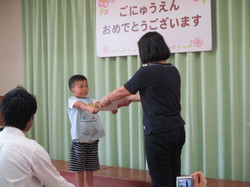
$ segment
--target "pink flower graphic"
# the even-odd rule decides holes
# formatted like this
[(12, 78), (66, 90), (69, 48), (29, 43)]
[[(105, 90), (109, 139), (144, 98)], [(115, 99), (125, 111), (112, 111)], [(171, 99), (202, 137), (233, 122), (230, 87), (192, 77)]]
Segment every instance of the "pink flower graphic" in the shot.
[[(200, 0), (194, 0), (192, 1), (199, 2), (200, 2)], [(206, 0), (202, 0), (203, 4), (207, 1)]]
[(98, 0), (98, 6), (101, 7), (107, 8), (110, 1), (111, 0)]
[(203, 40), (199, 37), (196, 38), (192, 41), (191, 41), (195, 47), (201, 48), (200, 47), (202, 46), (203, 42)]
[(109, 13), (108, 9), (105, 9), (104, 12), (104, 14), (108, 15), (107, 14)]
[(105, 46), (103, 48), (103, 52), (105, 53), (109, 53), (109, 47)]

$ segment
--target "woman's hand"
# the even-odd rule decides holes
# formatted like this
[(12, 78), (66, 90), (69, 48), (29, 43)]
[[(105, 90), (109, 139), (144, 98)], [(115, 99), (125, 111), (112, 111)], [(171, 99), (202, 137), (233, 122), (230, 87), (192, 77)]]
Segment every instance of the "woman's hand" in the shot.
[(116, 114), (118, 111), (119, 110), (111, 110), (112, 114)]
[(140, 102), (140, 95), (138, 94), (134, 94), (136, 95), (130, 95), (126, 97), (126, 100), (119, 104), (118, 103), (118, 108), (122, 107), (127, 106), (131, 103), (134, 102)]
[(118, 108), (122, 107), (127, 106), (133, 101), (130, 100), (130, 96), (129, 96), (125, 98), (127, 99), (117, 105)]
[(109, 96), (104, 96), (101, 100), (100, 102), (102, 107), (105, 107), (110, 105), (111, 103), (108, 97)]

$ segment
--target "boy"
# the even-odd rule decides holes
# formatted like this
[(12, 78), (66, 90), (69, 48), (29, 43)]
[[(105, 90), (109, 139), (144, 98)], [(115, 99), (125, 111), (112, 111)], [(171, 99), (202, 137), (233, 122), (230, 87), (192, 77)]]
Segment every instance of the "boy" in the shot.
[(24, 186), (41, 187), (42, 185), (48, 187), (58, 186), (63, 187), (73, 187), (74, 185), (69, 183), (64, 179), (52, 164), (48, 153), (44, 149), (43, 147), (33, 140), (26, 138), (24, 133), (28, 131), (32, 127), (34, 115), (37, 109), (37, 103), (35, 97), (29, 93), (22, 87), (18, 87), (6, 93), (3, 98), (0, 107), (4, 122), (4, 128), (2, 132), (0, 132), (0, 186)]
[(81, 187), (87, 184), (88, 187), (93, 187), (93, 171), (99, 169), (98, 146), (99, 139), (105, 136), (104, 132), (98, 113), (101, 106), (100, 103), (91, 97), (88, 96), (89, 91), (88, 82), (86, 77), (82, 75), (74, 75), (68, 80), (68, 85), (74, 96), (71, 96), (68, 100), (67, 107), (68, 115), (70, 120), (71, 126), (71, 131), (72, 143), (71, 148), (70, 167), (70, 171), (74, 171), (78, 187)]

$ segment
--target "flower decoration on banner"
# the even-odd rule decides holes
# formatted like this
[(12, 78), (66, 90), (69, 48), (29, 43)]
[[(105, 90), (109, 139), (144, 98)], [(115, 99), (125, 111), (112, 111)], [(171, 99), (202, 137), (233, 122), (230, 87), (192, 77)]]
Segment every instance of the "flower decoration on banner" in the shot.
[(203, 40), (199, 37), (196, 38), (190, 42), (192, 43), (194, 47), (196, 47), (200, 48), (202, 46), (203, 42)]
[(192, 1), (198, 2), (202, 1), (203, 3), (203, 4), (207, 1), (205, 0), (194, 0)]
[(98, 2), (98, 6), (101, 7), (107, 8), (110, 1), (111, 0), (99, 0)]
[(105, 15), (107, 15), (109, 12), (108, 7), (110, 2), (114, 4), (115, 2), (115, 0), (98, 0), (98, 5), (100, 8), (100, 16)]
[(109, 47), (105, 46), (103, 49), (104, 54), (105, 53), (109, 53), (110, 49), (109, 51)]
[(197, 48), (201, 48), (203, 44), (203, 40), (199, 37), (195, 38), (196, 39), (189, 41), (191, 42), (185, 45), (175, 44), (171, 46), (170, 45), (170, 49), (174, 49), (172, 50), (179, 49), (187, 49), (196, 47)]

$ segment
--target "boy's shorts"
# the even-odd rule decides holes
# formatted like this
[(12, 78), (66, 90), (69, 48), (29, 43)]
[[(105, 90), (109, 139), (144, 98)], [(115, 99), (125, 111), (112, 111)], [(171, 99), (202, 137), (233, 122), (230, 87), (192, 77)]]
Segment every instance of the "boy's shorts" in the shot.
[(72, 142), (71, 146), (71, 150), (70, 163), (69, 170), (74, 172), (91, 171), (97, 170), (100, 169), (98, 153), (98, 144), (99, 140), (97, 140), (97, 141), (89, 143), (76, 142)]

